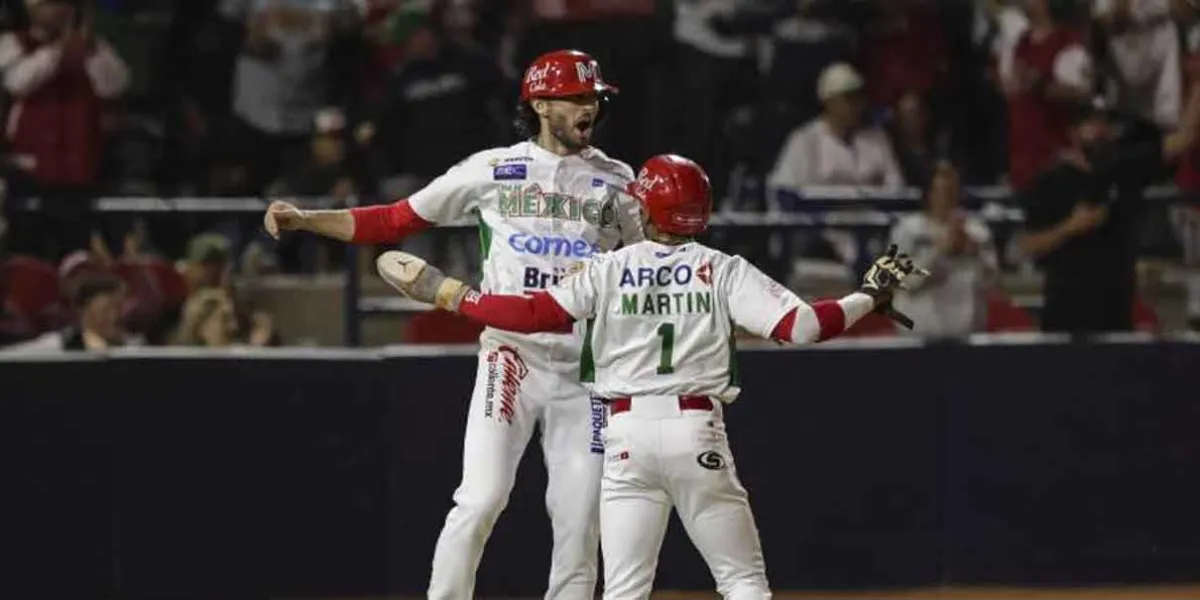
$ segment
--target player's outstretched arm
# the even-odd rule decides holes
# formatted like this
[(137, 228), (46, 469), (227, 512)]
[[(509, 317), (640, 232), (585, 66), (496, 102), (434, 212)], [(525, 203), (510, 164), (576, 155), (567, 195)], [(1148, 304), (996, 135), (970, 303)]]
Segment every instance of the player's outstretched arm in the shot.
[(282, 231), (304, 231), (350, 243), (369, 245), (395, 242), (431, 226), (429, 222), (417, 215), (405, 199), (392, 204), (337, 210), (303, 210), (287, 202), (277, 201), (271, 203), (264, 217), (264, 227), (273, 238), (278, 239)]
[(528, 296), (481, 294), (463, 282), (448, 276), (419, 257), (405, 252), (389, 251), (382, 254), (375, 263), (383, 279), (407, 296), (419, 301), (430, 303), (445, 310), (459, 313), (483, 325), (521, 333), (556, 331), (573, 322), (573, 317), (548, 293), (543, 292)]
[(915, 266), (907, 255), (898, 253), (898, 247), (892, 244), (885, 254), (878, 258), (864, 276), (862, 285), (859, 290), (835, 301), (828, 300), (805, 304), (791, 310), (775, 325), (770, 337), (778, 341), (801, 344), (819, 342), (836, 337), (872, 312), (881, 311), (909, 328), (913, 326), (911, 319), (891, 307), (892, 296), (896, 290), (904, 287), (904, 279), (914, 272), (928, 276), (928, 271)]

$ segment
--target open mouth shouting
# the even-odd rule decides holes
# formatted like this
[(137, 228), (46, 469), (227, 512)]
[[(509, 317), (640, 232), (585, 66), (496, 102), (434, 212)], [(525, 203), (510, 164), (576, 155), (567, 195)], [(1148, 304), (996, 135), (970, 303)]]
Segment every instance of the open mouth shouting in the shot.
[(590, 139), (595, 127), (595, 115), (584, 115), (577, 119), (574, 124), (575, 133), (583, 140)]

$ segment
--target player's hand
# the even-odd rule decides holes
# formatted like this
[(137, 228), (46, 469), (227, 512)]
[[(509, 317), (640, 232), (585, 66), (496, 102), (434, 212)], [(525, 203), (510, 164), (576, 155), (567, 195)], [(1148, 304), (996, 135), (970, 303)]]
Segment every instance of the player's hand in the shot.
[(923, 276), (930, 275), (927, 270), (915, 266), (908, 254), (900, 253), (896, 244), (891, 244), (883, 255), (876, 259), (864, 276), (861, 291), (875, 298), (877, 310), (910, 330), (915, 326), (911, 318), (896, 310), (892, 305), (892, 297), (896, 290), (905, 289), (904, 280), (913, 273)]
[(462, 300), (471, 290), (466, 284), (456, 279), (448, 277), (441, 271), (415, 255), (398, 251), (389, 251), (382, 254), (376, 261), (377, 269), (384, 280), (405, 295), (415, 300), (432, 304), (445, 310), (456, 312)]
[(907, 289), (903, 282), (910, 275), (915, 272), (920, 275), (929, 275), (928, 271), (915, 266), (907, 254), (899, 253), (897, 245), (893, 244), (888, 247), (886, 252), (875, 260), (864, 276), (862, 286), (864, 291), (873, 295), (894, 293), (898, 289)]
[(280, 233), (284, 231), (299, 230), (304, 228), (306, 218), (304, 212), (288, 202), (280, 201), (273, 201), (269, 206), (264, 217), (264, 226), (268, 234), (275, 239), (279, 239)]

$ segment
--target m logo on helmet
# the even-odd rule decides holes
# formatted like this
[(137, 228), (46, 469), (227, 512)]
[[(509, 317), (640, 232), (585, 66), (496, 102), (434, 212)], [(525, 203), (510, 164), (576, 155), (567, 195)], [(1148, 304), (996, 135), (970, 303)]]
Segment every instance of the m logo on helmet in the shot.
[(600, 77), (598, 66), (593, 62), (577, 62), (575, 65), (579, 82), (586, 82), (594, 80), (599, 81)]

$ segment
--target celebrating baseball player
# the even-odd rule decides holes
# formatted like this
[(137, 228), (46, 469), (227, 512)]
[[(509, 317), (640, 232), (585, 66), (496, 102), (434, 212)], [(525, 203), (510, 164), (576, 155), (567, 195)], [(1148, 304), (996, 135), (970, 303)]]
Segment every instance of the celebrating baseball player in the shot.
[[(562, 50), (540, 56), (525, 72), (517, 118), (529, 141), (476, 153), (408, 198), (390, 205), (335, 211), (303, 211), (282, 201), (271, 204), (264, 220), (268, 232), (277, 237), (279, 230), (304, 230), (356, 244), (392, 243), (436, 223), (446, 223), (472, 213), (479, 219), (484, 290), (500, 294), (526, 294), (554, 284), (572, 266), (598, 252), (643, 239), (637, 201), (623, 191), (635, 176), (631, 168), (589, 145), (593, 133), (615, 88), (603, 80), (596, 60), (582, 52)], [(599, 541), (598, 504), (603, 452), (601, 437), (603, 409), (580, 382), (583, 328), (567, 321), (541, 333), (514, 333), (490, 327), (481, 336), (478, 369), (465, 432), (463, 476), (435, 550), (428, 597), (437, 600), (469, 600), (474, 597), (475, 574), (494, 524), (508, 500), (520, 459), (539, 421), (548, 474), (547, 505), (553, 528), (553, 551), (546, 599), (570, 600), (594, 598)]]
[(591, 257), (546, 291), (528, 296), (479, 293), (409, 253), (387, 251), (376, 262), (384, 279), (408, 296), (467, 316), (491, 327), (520, 332), (551, 331), (582, 320), (586, 325), (582, 375), (607, 406), (608, 419), (603, 438), (606, 456), (600, 513), (605, 599), (631, 600), (649, 598), (661, 545), (672, 507), (676, 508), (687, 531), (713, 573), (719, 592), (727, 599), (771, 598), (758, 535), (745, 490), (737, 478), (721, 412), (739, 393), (734, 364), (734, 327), (781, 342), (806, 343), (832, 338), (871, 312), (888, 306), (893, 293), (910, 273), (923, 272), (893, 246), (866, 273), (860, 290), (840, 299), (808, 304), (740, 257), (730, 256), (692, 240), (707, 228), (712, 192), (705, 172), (695, 163), (679, 156), (662, 155), (649, 159), (630, 188), (643, 210), (647, 240)]

